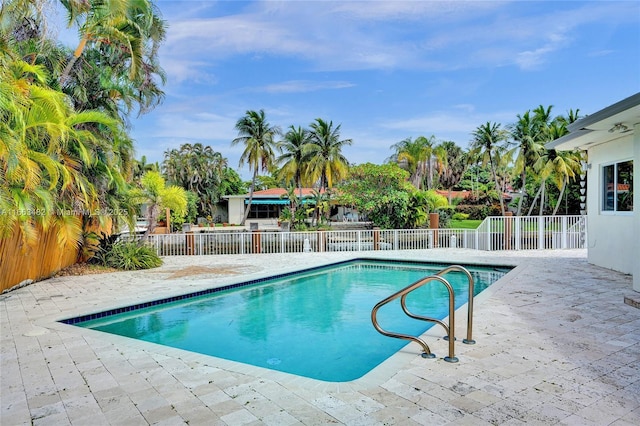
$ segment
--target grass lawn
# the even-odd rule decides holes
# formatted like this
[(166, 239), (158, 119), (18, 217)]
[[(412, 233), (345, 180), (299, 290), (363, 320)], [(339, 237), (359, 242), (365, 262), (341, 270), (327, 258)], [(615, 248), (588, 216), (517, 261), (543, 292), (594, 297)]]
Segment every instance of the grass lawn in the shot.
[(482, 222), (482, 220), (451, 220), (450, 225), (451, 229), (476, 229)]

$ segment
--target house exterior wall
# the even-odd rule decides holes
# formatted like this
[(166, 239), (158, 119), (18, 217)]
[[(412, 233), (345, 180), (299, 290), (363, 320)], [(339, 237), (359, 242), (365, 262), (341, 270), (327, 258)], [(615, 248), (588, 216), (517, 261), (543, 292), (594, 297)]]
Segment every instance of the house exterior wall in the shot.
[(231, 224), (241, 224), (244, 214), (244, 208), (245, 206), (244, 201), (244, 197), (237, 198), (229, 198), (228, 203), (228, 222)]
[[(588, 150), (588, 162), (590, 166), (587, 172), (587, 211), (589, 227), (588, 232), (588, 261), (593, 264), (629, 274), (633, 273), (637, 262), (638, 253), (636, 249), (638, 242), (637, 220), (638, 216), (637, 190), (638, 184), (637, 172), (640, 161), (634, 146), (638, 144), (637, 136), (629, 135), (596, 146)], [(630, 159), (634, 160), (634, 212), (602, 212), (603, 184), (603, 166)]]
[(634, 126), (634, 138), (633, 142), (634, 162), (634, 215), (633, 237), (635, 244), (632, 250), (632, 256), (634, 259), (632, 262), (634, 266), (633, 277), (633, 290), (640, 292), (640, 261), (637, 260), (640, 259), (640, 122)]

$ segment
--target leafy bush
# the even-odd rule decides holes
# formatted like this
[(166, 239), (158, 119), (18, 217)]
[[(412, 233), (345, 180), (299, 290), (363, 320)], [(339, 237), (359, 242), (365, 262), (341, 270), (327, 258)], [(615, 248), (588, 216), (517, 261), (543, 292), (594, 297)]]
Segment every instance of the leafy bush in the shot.
[(153, 248), (135, 241), (118, 241), (111, 244), (109, 248), (98, 256), (101, 262), (105, 266), (109, 266), (117, 269), (128, 270), (148, 269), (157, 267), (162, 265), (162, 261)]
[(439, 217), (439, 228), (450, 228), (451, 220), (453, 215), (455, 211), (455, 207), (451, 207), (442, 207), (435, 210), (434, 213), (438, 213)]
[(489, 214), (489, 206), (483, 205), (466, 205), (460, 204), (456, 206), (456, 212), (459, 213), (468, 215), (466, 219), (477, 220), (484, 220)]
[(454, 213), (452, 217), (453, 220), (466, 220), (468, 219), (470, 215), (466, 213), (464, 213), (456, 212), (458, 213)]

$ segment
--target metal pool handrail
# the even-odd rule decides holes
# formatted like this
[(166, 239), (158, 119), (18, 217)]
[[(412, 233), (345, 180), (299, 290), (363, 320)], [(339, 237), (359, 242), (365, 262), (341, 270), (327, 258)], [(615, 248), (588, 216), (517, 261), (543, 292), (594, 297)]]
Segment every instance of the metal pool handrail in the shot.
[[(377, 320), (377, 313), (380, 307), (400, 297), (404, 312), (412, 318), (437, 323), (444, 327), (447, 332), (449, 343), (449, 356), (443, 358), (445, 361), (454, 363), (459, 361), (454, 354), (454, 344), (455, 340), (454, 333), (455, 325), (454, 313), (455, 309), (454, 294), (453, 288), (447, 280), (436, 274), (419, 280), (377, 303), (372, 310), (371, 317), (373, 325), (377, 331), (384, 335), (416, 342), (422, 347), (423, 351), (422, 357), (427, 358), (435, 358), (435, 354), (432, 354), (427, 344), (420, 338), (406, 334), (390, 332), (381, 328)], [(404, 304), (404, 300), (407, 294), (432, 281), (438, 281), (445, 285), (448, 291), (449, 297), (449, 326), (437, 319), (414, 315), (409, 312)]]
[[(467, 276), (469, 284), (468, 291), (467, 328), (467, 337), (463, 339), (463, 343), (468, 344), (476, 344), (472, 337), (473, 317), (474, 287), (474, 280), (470, 272), (465, 268), (459, 265), (452, 265), (438, 272), (436, 275), (442, 276), (452, 271), (456, 271), (463, 272)], [(411, 316), (407, 311), (403, 302), (403, 309), (407, 314)]]

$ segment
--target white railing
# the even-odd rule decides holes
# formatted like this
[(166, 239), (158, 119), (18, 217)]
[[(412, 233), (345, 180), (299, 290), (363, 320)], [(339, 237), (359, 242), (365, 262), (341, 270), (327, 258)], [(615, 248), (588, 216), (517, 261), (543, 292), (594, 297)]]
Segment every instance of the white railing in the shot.
[(557, 249), (584, 248), (586, 239), (586, 216), (536, 216), (534, 217), (489, 217), (476, 229), (433, 229), (353, 230), (297, 232), (263, 231), (218, 231), (149, 235), (149, 242), (160, 256), (270, 253), (388, 250), (411, 250), (455, 247), (489, 251), (504, 250)]

